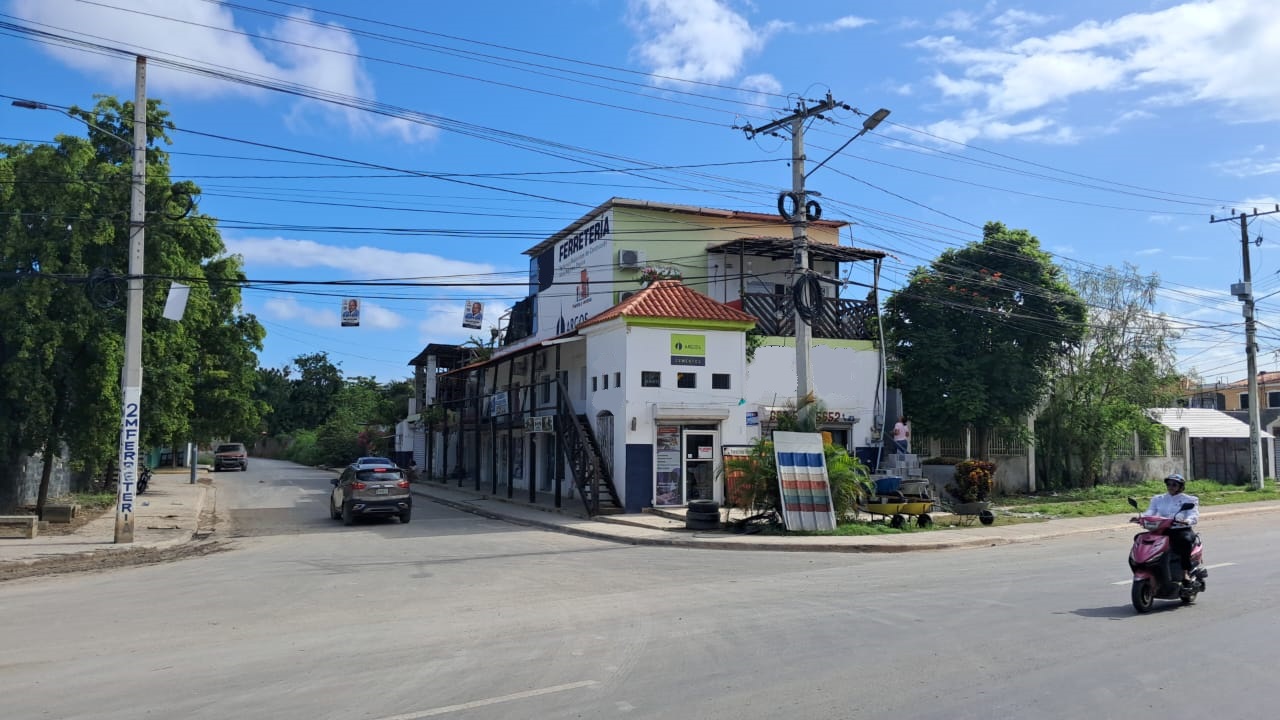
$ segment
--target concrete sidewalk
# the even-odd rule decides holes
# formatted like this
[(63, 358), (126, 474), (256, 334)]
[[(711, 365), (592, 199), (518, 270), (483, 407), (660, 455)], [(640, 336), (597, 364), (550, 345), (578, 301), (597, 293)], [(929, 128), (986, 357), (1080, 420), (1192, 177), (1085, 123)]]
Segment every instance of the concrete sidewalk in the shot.
[(99, 517), (79, 527), (71, 534), (55, 535), (44, 529), (33, 539), (0, 538), (0, 566), (15, 564), (33, 564), (56, 558), (130, 552), (141, 549), (162, 550), (189, 542), (202, 531), (201, 520), (202, 513), (214, 511), (216, 490), (208, 471), (201, 469), (197, 474), (197, 483), (191, 485), (189, 468), (165, 469), (153, 471), (148, 491), (138, 497), (138, 508), (134, 515), (134, 542), (126, 544), (114, 543), (115, 515), (111, 509)]
[[(1086, 533), (1132, 529), (1130, 514), (1003, 524), (998, 518), (995, 524), (867, 536), (789, 536), (754, 534), (737, 534), (731, 531), (685, 530), (683, 522), (660, 515), (647, 513), (584, 518), (579, 501), (564, 500), (565, 509), (557, 510), (549, 505), (540, 506), (434, 482), (418, 482), (413, 485), (414, 494), (445, 505), (486, 517), (587, 537), (629, 544), (692, 548), (805, 552), (877, 552), (882, 553), (979, 547), (1038, 541)], [(1215, 520), (1242, 514), (1280, 511), (1280, 500), (1202, 508), (1200, 514), (1202, 526), (1211, 528)]]

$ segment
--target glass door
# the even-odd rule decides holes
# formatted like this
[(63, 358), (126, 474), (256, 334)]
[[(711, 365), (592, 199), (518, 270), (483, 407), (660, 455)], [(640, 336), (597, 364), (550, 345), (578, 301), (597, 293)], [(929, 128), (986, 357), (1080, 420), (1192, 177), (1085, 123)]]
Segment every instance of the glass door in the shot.
[(685, 500), (712, 500), (716, 499), (715, 486), (715, 473), (717, 433), (713, 431), (699, 430), (683, 430), (682, 457)]

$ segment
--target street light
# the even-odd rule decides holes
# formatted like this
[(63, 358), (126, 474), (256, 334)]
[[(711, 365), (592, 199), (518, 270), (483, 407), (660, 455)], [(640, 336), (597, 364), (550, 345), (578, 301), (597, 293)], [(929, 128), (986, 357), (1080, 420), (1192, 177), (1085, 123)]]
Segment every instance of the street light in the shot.
[(814, 166), (812, 170), (805, 174), (806, 179), (855, 140), (870, 131), (875, 129), (884, 119), (888, 117), (891, 111), (885, 108), (881, 108), (873, 113), (864, 120), (862, 124), (862, 128), (828, 157)]
[[(144, 267), (146, 152), (147, 140), (146, 57), (137, 56), (135, 70), (135, 96), (132, 143), (81, 118), (87, 124), (131, 146), (133, 151), (128, 254), (128, 283), (125, 336), (125, 353), (121, 379), (122, 389), (122, 409), (119, 442), (119, 466), (114, 543), (133, 543), (137, 477), (140, 460), (141, 424), (143, 286)], [(63, 111), (46, 104), (27, 100), (13, 100), (12, 105), (26, 109)]]

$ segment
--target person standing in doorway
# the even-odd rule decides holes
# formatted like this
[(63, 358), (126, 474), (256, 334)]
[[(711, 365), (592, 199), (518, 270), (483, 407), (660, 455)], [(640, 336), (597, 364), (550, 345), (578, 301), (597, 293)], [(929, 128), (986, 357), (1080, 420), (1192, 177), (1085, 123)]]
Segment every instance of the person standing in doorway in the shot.
[(904, 454), (908, 453), (910, 434), (910, 428), (909, 424), (904, 416), (900, 416), (893, 429), (893, 436), (895, 451), (900, 454)]

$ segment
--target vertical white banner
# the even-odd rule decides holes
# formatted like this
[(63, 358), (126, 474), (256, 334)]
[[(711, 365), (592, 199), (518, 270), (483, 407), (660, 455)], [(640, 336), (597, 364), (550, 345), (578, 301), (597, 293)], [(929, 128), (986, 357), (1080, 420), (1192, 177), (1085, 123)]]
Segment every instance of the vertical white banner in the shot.
[(116, 532), (117, 542), (133, 542), (133, 515), (135, 511), (138, 465), (141, 461), (140, 402), (141, 387), (127, 385), (124, 389), (120, 434), (119, 472), (117, 487)]

